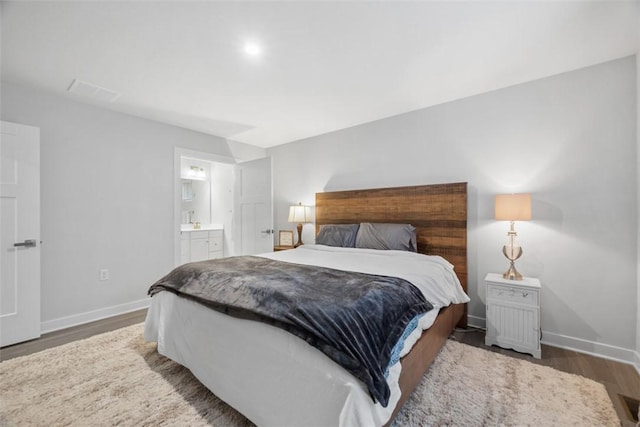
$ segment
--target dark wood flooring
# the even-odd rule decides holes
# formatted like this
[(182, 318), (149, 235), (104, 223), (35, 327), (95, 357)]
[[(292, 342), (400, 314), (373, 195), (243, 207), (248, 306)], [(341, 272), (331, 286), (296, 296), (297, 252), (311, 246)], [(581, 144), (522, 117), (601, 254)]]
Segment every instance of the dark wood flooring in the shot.
[(143, 309), (113, 317), (92, 322), (45, 334), (43, 334), (40, 338), (22, 343), (0, 348), (0, 361), (4, 361), (13, 358), (31, 354), (43, 350), (86, 338), (102, 333), (111, 331), (138, 323), (144, 322), (147, 310)]
[[(456, 330), (453, 335), (456, 340), (463, 343), (509, 356), (527, 360), (533, 363), (544, 365), (566, 372), (583, 376), (602, 383), (606, 388), (609, 394), (624, 427), (636, 426), (637, 420), (637, 402), (640, 398), (640, 376), (633, 366), (568, 350), (542, 345), (542, 359), (536, 359), (531, 356), (493, 346), (489, 347), (484, 345), (485, 334), (483, 330), (471, 328), (465, 331)], [(45, 334), (38, 339), (6, 347), (0, 349), (0, 361), (26, 355), (105, 332), (117, 329), (144, 321), (146, 310), (140, 310), (118, 316)]]

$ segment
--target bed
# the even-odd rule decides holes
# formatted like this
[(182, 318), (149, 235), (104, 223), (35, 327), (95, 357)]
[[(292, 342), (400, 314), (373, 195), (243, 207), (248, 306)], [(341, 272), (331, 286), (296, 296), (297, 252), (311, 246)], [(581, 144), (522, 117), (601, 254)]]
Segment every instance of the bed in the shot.
[[(436, 301), (433, 310), (416, 320), (420, 324), (405, 337), (400, 361), (391, 365), (387, 372), (389, 395), (385, 405), (373, 399), (371, 390), (346, 369), (338, 365), (323, 352), (283, 329), (250, 319), (231, 316), (209, 308), (199, 302), (178, 296), (171, 292), (158, 292), (153, 298), (145, 326), (145, 339), (158, 342), (158, 352), (185, 366), (209, 389), (256, 424), (262, 425), (385, 425), (391, 422), (421, 378), (454, 327), (466, 325), (466, 300), (459, 296), (455, 304), (440, 303), (438, 295), (429, 296)], [(411, 224), (416, 228), (418, 254), (440, 255), (451, 262), (462, 290), (466, 290), (466, 183), (318, 193), (316, 197), (316, 221), (317, 233), (325, 226), (368, 223)], [(361, 263), (349, 260), (354, 251), (349, 248), (336, 248), (319, 245), (306, 245), (298, 249), (263, 255), (262, 260), (338, 268), (342, 261), (344, 268)], [(372, 274), (379, 274), (376, 259), (382, 251), (367, 249), (358, 252), (357, 259), (375, 270)], [(408, 275), (407, 281), (412, 279), (409, 264), (405, 259), (421, 255), (397, 254), (394, 276)], [(445, 263), (434, 258), (432, 269), (446, 275)]]

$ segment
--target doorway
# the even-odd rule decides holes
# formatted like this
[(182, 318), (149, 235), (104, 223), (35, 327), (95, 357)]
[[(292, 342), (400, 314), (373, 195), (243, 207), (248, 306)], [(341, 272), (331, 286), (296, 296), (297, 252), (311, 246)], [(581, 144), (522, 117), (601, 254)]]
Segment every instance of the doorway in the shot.
[[(189, 254), (189, 246), (185, 247), (185, 237), (187, 237), (187, 246), (192, 231), (200, 230), (193, 234), (198, 236), (202, 235), (209, 236), (205, 232), (211, 230), (218, 230), (222, 242), (218, 244), (221, 250), (211, 249), (211, 253), (217, 257), (234, 255), (233, 238), (233, 199), (234, 169), (236, 161), (234, 158), (179, 148), (175, 148), (174, 157), (174, 174), (175, 190), (174, 213), (174, 232), (175, 236), (174, 253), (175, 266), (191, 260)], [(209, 245), (208, 237), (201, 243)], [(203, 258), (202, 254), (198, 256), (199, 260)], [(196, 249), (198, 241), (194, 241)]]
[(174, 254), (175, 265), (180, 265), (186, 262), (238, 255), (249, 255), (273, 251), (273, 215), (271, 167), (271, 158), (266, 158), (243, 162), (238, 162), (233, 158), (179, 148), (175, 148), (174, 160), (175, 201), (174, 206), (174, 231), (175, 235)]

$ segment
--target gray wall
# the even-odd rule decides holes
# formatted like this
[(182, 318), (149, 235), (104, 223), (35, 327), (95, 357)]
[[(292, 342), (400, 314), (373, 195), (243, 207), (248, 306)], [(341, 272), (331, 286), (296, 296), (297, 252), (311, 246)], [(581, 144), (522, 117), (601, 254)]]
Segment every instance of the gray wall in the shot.
[[(231, 157), (239, 154), (248, 158), (263, 157), (265, 150), (191, 131), (90, 106), (16, 85), (2, 83), (2, 120), (40, 127), (41, 137), (41, 161), (42, 317), (44, 330), (110, 314), (145, 301), (148, 286), (174, 266), (174, 170), (174, 146)], [(102, 282), (98, 280), (98, 271), (103, 268), (110, 269), (111, 280)]]
[[(468, 226), (470, 322), (483, 326), (485, 314), (483, 279), (487, 272), (502, 272), (508, 265), (500, 250), (506, 241), (507, 223), (493, 220), (493, 202), (495, 193), (531, 192), (533, 201), (533, 220), (516, 225), (525, 256), (516, 264), (523, 274), (540, 278), (543, 285), (541, 321), (544, 341), (631, 361), (636, 348), (637, 286), (637, 237), (636, 228), (638, 187), (636, 153), (636, 58), (631, 57), (523, 84), (269, 149), (274, 164), (275, 216), (277, 229), (292, 229), (286, 221), (288, 206), (299, 201), (313, 205), (315, 192), (335, 190), (467, 181), (469, 185)], [(313, 242), (313, 226), (305, 226), (303, 241)]]

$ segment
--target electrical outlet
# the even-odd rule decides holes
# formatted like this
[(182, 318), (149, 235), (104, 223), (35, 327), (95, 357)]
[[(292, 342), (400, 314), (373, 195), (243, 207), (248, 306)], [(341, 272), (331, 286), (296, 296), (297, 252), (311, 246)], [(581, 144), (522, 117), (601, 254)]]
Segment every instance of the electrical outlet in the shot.
[(104, 281), (109, 280), (109, 270), (107, 269), (100, 269), (99, 272), (99, 279), (100, 281)]

